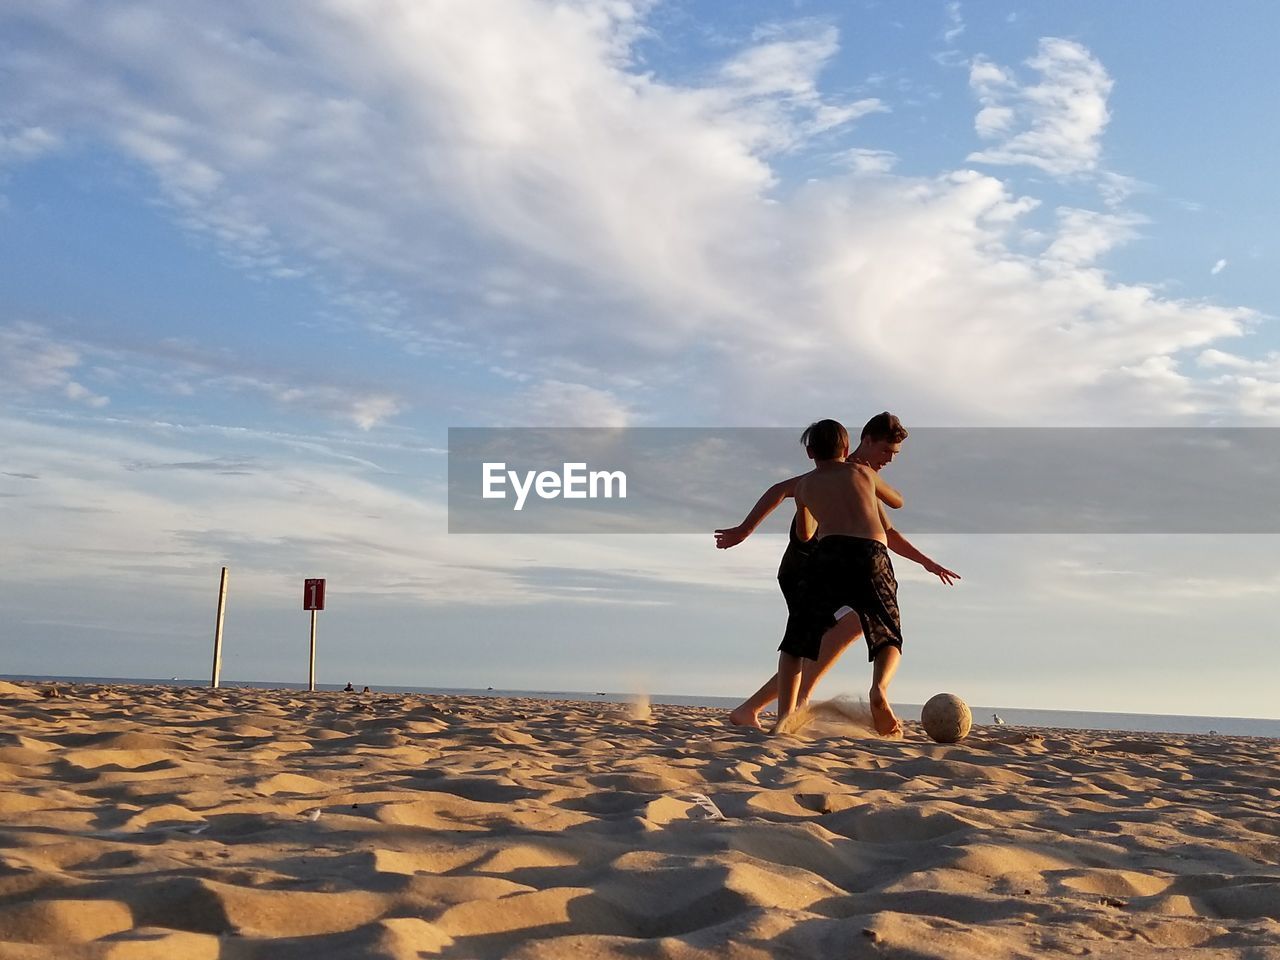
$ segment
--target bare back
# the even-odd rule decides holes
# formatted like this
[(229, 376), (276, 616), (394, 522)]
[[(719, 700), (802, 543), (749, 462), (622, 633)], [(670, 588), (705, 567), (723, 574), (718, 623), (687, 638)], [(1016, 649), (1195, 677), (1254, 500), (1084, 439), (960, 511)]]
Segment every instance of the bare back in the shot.
[[(797, 529), (803, 539), (814, 536), (818, 539), (833, 535), (845, 535), (887, 543), (887, 536), (877, 503), (875, 471), (861, 463), (826, 461), (799, 480), (795, 493), (798, 515)], [(816, 522), (817, 533), (812, 533)]]

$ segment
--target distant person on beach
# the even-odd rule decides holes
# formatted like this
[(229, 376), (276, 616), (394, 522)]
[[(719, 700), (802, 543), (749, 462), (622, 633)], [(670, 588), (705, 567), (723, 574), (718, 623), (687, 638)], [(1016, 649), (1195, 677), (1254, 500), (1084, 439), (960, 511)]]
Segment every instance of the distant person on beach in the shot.
[[(875, 497), (895, 508), (902, 505), (902, 496), (877, 475), (897, 454), (908, 433), (897, 418), (886, 412), (873, 417), (863, 428), (858, 449), (848, 455), (848, 435), (838, 423), (829, 420), (819, 434), (829, 433), (835, 440), (836, 448), (819, 450), (814, 444), (816, 423), (803, 436), (811, 459), (821, 460), (820, 453), (837, 453), (828, 461), (835, 464), (850, 461), (875, 477)], [(803, 657), (793, 708), (805, 705), (818, 681), (828, 672), (846, 648), (863, 634), (863, 614), (853, 617), (835, 615), (850, 612), (848, 603), (832, 609), (831, 626), (822, 634), (816, 657)], [(789, 619), (800, 611), (805, 567), (821, 536), (805, 541), (797, 533), (797, 520), (792, 521), (789, 543), (778, 572), (779, 584), (788, 605)], [(740, 526), (716, 531), (717, 548), (729, 548), (743, 541), (787, 496), (794, 496), (804, 475), (786, 480), (768, 489)], [(923, 554), (892, 526), (882, 508), (873, 499), (877, 521), (890, 550), (916, 562), (948, 585), (960, 577)], [(782, 669), (729, 714), (731, 723), (760, 729), (759, 713), (779, 695)], [(887, 685), (894, 669), (888, 669), (888, 653), (873, 685), (872, 701), (887, 706)], [(890, 733), (897, 729), (896, 719), (882, 708), (875, 710), (878, 725)], [(883, 564), (892, 587), (893, 608), (896, 613), (896, 582), (886, 553)], [(869, 657), (876, 662), (875, 650), (869, 650)], [(780, 669), (786, 653), (780, 656)]]
[(343, 687), (343, 692), (355, 692), (352, 684), (349, 680), (344, 688)]

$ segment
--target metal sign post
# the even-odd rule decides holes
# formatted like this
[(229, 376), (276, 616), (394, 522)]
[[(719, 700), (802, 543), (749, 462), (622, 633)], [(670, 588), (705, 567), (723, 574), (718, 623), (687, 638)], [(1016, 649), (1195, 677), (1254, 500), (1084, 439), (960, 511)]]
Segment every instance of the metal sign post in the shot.
[(310, 636), (309, 674), (308, 690), (314, 692), (316, 688), (316, 682), (315, 677), (317, 612), (324, 609), (326, 580), (321, 578), (313, 578), (304, 580), (304, 610), (311, 611)]
[(212, 688), (219, 688), (222, 657), (223, 628), (228, 580), (228, 568), (222, 567), (216, 620), (211, 684)]

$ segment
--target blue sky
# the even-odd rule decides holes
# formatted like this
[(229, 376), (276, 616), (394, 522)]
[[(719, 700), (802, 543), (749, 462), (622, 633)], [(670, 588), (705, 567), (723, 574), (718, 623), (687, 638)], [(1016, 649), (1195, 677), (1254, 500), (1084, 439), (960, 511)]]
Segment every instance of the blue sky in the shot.
[[(856, 422), (887, 406), (910, 425), (1273, 425), (1280, 408), (1274, 157), (1280, 135), (1267, 112), (1280, 68), (1268, 48), (1280, 18), (1273, 3), (1235, 3), (1229, 18), (1192, 4), (765, 3), (745, 5), (609, 2), (210, 4), (64, 1), (0, 7), (0, 452), (0, 640), (5, 672), (143, 676), (203, 675), (219, 567), (232, 567), (226, 676), (277, 679), (305, 676), (305, 619), (296, 600), (303, 576), (328, 576), (332, 603), (320, 624), (324, 681), (745, 694), (767, 673), (784, 612), (772, 577), (782, 542), (765, 535), (723, 554), (698, 537), (451, 537), (446, 533), (444, 445), (448, 426), (799, 425), (828, 414)], [(899, 563), (911, 655), (897, 685), (906, 701), (948, 688), (982, 704), (1274, 716), (1269, 683), (1280, 663), (1268, 631), (1280, 574), (1273, 537), (919, 537), (917, 544), (966, 576), (950, 590)], [(867, 669), (856, 654), (831, 677), (829, 692), (864, 689)], [(707, 517), (708, 530), (737, 520), (749, 503)]]

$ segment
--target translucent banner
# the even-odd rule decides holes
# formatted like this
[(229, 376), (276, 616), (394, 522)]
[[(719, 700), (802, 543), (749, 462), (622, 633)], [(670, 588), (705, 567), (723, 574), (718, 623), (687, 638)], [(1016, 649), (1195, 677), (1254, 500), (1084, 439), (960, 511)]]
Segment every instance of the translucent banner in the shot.
[[(1266, 428), (912, 428), (899, 456), (881, 474), (906, 497), (906, 506), (893, 514), (895, 524), (912, 533), (1191, 534), (1279, 533), (1280, 522), (1280, 429)], [(448, 511), (450, 533), (704, 533), (740, 522), (759, 496), (775, 482), (811, 469), (796, 428), (512, 428), (453, 428), (449, 430)], [(788, 500), (765, 528), (784, 532), (794, 509)]]

